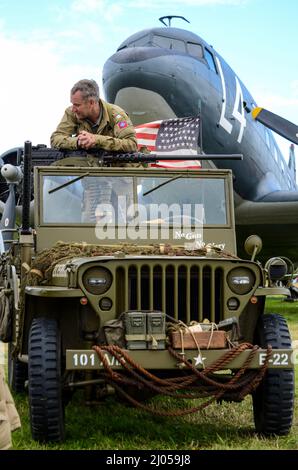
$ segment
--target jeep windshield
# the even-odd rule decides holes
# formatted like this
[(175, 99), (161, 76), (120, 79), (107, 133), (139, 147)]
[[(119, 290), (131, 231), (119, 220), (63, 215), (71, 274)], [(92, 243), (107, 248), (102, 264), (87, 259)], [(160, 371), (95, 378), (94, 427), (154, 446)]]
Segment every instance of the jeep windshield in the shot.
[[(225, 181), (223, 177), (202, 177), (184, 174), (177, 177), (154, 175), (150, 174), (143, 176), (118, 176), (102, 175), (90, 176), (86, 173), (79, 179), (77, 174), (58, 175), (52, 174), (42, 176), (43, 199), (41, 214), (41, 224), (77, 225), (90, 224), (111, 224), (118, 226), (135, 223), (145, 225), (166, 224), (170, 227), (176, 227), (180, 224), (188, 225), (192, 227), (202, 227), (202, 225), (227, 225)], [(52, 190), (59, 187), (59, 191)]]

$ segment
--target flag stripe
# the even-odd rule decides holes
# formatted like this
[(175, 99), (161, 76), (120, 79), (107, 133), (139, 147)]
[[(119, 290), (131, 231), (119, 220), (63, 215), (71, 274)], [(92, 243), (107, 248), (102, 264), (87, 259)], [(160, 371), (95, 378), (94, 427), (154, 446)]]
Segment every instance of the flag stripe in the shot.
[(158, 167), (163, 166), (161, 167), (172, 168), (178, 168), (185, 169), (187, 163), (187, 169), (196, 169), (201, 166), (199, 161), (194, 160), (192, 161), (182, 161), (184, 160), (178, 161), (173, 161), (167, 160), (169, 161), (165, 161), (157, 162), (151, 165), (151, 166)]
[(136, 126), (135, 127), (136, 129), (141, 128), (139, 129), (144, 128), (150, 128), (150, 129), (154, 128), (159, 129), (160, 125), (162, 121), (154, 121), (154, 122), (143, 124)]
[(156, 148), (153, 144), (152, 146), (147, 144), (143, 144), (146, 145), (147, 149), (151, 151), (149, 152), (152, 152), (157, 153), (155, 152)]
[(157, 133), (155, 134), (149, 133), (151, 134), (147, 133), (142, 133), (138, 132), (136, 133), (138, 141), (141, 139), (146, 139), (154, 141), (156, 140), (156, 137)]
[(154, 151), (156, 149), (155, 144), (155, 140), (138, 139), (138, 146), (139, 148), (143, 146), (152, 147), (154, 148)]

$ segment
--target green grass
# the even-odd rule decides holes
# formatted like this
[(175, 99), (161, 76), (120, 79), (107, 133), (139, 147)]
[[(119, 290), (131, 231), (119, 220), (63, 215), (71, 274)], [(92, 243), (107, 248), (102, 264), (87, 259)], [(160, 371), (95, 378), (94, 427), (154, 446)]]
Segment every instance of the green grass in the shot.
[(266, 313), (277, 313), (282, 314), (287, 321), (291, 334), (293, 340), (298, 340), (298, 302), (287, 302), (283, 300), (283, 297), (278, 297), (274, 297), (267, 299), (266, 304)]
[[(183, 418), (163, 418), (150, 415), (120, 404), (112, 396), (105, 400), (99, 405), (91, 408), (84, 405), (82, 394), (78, 393), (66, 409), (66, 441), (60, 445), (54, 444), (41, 445), (31, 439), (28, 411), (27, 396), (15, 396), (16, 405), (21, 416), (22, 428), (13, 433), (13, 441), (14, 449), (58, 449), (137, 450), (141, 449), (180, 450), (192, 450), (205, 449), (209, 450), (248, 449), (265, 450), (298, 449), (298, 414), (296, 405), (294, 422), (290, 435), (283, 437), (263, 438), (254, 434), (254, 428), (251, 397), (247, 397), (242, 403), (235, 403), (211, 404), (204, 412), (193, 414)], [(282, 313), (288, 321), (293, 340), (298, 340), (298, 303), (289, 303), (276, 299), (269, 299), (266, 305), (266, 311)], [(162, 400), (164, 408), (172, 409), (175, 404), (172, 400), (166, 398)], [(298, 393), (297, 366), (296, 367), (296, 398)]]

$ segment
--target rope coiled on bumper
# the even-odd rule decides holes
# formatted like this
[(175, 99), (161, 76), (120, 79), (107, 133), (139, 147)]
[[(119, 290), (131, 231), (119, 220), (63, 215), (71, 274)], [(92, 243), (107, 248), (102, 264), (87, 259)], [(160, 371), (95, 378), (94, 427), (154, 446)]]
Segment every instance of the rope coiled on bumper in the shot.
[[(172, 378), (161, 378), (145, 369), (134, 361), (125, 350), (116, 345), (102, 346), (93, 346), (105, 370), (105, 379), (127, 400), (135, 406), (151, 413), (162, 416), (181, 416), (199, 411), (205, 408), (215, 400), (241, 401), (247, 395), (253, 392), (262, 380), (268, 367), (268, 362), (272, 352), (272, 347), (268, 346), (265, 360), (262, 366), (256, 370), (249, 370), (250, 365), (259, 347), (245, 342), (225, 352), (216, 362), (201, 371), (197, 369), (187, 360), (183, 358), (173, 349), (169, 346), (168, 351), (178, 362), (184, 366), (184, 371), (188, 370), (190, 374)], [(191, 408), (178, 409), (171, 411), (167, 411), (143, 404), (126, 392), (125, 388), (132, 385), (138, 389), (148, 389), (154, 393), (182, 399), (212, 397), (198, 406)], [(251, 350), (246, 360), (236, 373), (228, 376), (214, 373), (225, 368), (228, 364), (245, 350)], [(112, 369), (105, 353), (111, 354), (123, 368), (121, 372)]]

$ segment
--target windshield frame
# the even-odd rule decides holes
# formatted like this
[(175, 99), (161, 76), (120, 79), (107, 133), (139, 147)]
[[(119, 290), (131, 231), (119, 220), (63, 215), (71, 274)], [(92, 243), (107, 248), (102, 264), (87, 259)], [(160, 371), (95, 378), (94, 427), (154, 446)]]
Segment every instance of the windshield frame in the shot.
[(176, 170), (161, 168), (127, 167), (90, 167), (50, 166), (36, 167), (34, 169), (34, 192), (35, 196), (34, 211), (34, 228), (36, 235), (36, 251), (50, 248), (59, 241), (70, 243), (85, 243), (93, 245), (118, 246), (127, 243), (144, 246), (160, 243), (165, 244), (169, 243), (178, 246), (185, 246), (185, 239), (174, 236), (176, 227), (169, 227), (169, 237), (161, 237), (157, 240), (148, 238), (131, 240), (122, 238), (100, 240), (95, 233), (94, 224), (80, 223), (79, 225), (63, 223), (42, 223), (43, 190), (41, 186), (42, 176), (47, 175), (70, 175), (76, 177), (89, 171), (90, 176), (132, 176), (134, 181), (134, 193), (137, 197), (137, 178), (150, 177), (170, 179), (183, 174), (189, 178), (219, 178), (224, 179), (225, 185), (227, 220), (227, 225), (203, 225), (203, 242), (226, 246), (224, 248), (236, 254), (236, 243), (234, 209), (234, 200), (232, 170), (209, 169), (191, 170)]
[[(179, 170), (179, 175), (177, 170), (168, 171), (165, 173), (164, 169), (149, 169), (133, 172), (127, 168), (120, 169), (125, 171), (125, 176), (133, 178), (133, 202), (137, 204), (137, 182), (139, 177), (150, 177), (150, 173), (155, 178), (160, 178), (164, 179), (163, 186), (173, 181), (185, 178), (208, 178), (217, 179), (219, 178), (224, 180), (224, 187), (226, 203), (226, 223), (218, 224), (204, 224), (205, 228), (212, 227), (231, 227), (231, 216), (229, 208), (228, 196), (229, 190), (226, 180), (223, 175), (216, 174), (212, 171), (211, 175), (209, 171), (203, 173), (201, 169), (199, 174), (197, 170), (192, 171), (188, 170)], [(38, 225), (43, 226), (61, 226), (65, 227), (88, 226), (94, 227), (94, 223), (88, 222), (75, 223), (59, 222), (43, 222), (43, 196), (42, 183), (44, 175), (63, 176), (70, 176), (74, 178), (74, 181), (79, 179), (80, 175), (82, 178), (93, 177), (114, 176), (123, 177), (123, 171), (119, 175), (119, 169), (103, 168), (92, 168), (92, 172), (88, 167), (88, 175), (87, 177), (86, 167), (68, 167), (61, 171), (60, 168), (53, 171), (52, 168), (46, 167), (47, 171), (41, 170), (38, 179), (39, 183), (38, 187), (39, 195), (39, 209), (35, 219), (38, 220)]]

